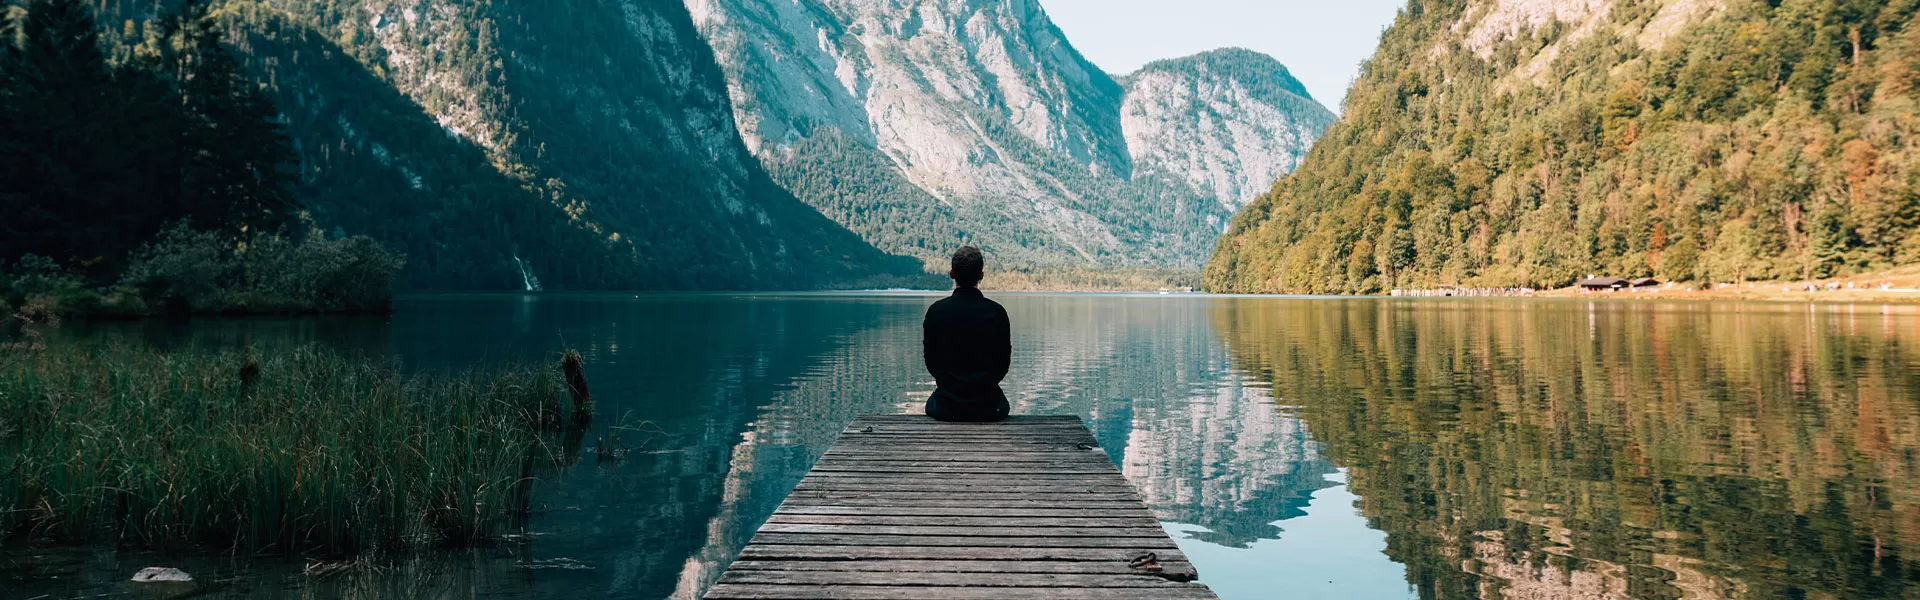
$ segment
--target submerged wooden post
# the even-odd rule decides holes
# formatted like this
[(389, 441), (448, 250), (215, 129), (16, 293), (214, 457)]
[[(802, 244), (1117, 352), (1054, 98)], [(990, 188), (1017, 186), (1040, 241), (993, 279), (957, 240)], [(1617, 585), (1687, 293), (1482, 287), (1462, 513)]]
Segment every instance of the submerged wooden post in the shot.
[(941, 423), (921, 416), (874, 415), (857, 418), (782, 504), (705, 597), (710, 600), (759, 599), (935, 599), (988, 598), (1213, 599), (1215, 595), (1197, 580), (1197, 573), (1077, 417), (1017, 416), (996, 424)]

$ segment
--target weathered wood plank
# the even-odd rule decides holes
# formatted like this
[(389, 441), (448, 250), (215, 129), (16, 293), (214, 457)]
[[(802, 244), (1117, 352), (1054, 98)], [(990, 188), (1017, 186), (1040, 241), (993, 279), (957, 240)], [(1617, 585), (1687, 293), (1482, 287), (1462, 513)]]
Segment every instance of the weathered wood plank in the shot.
[(890, 427), (885, 425), (843, 429), (840, 434), (841, 440), (868, 439), (888, 439), (907, 438), (916, 436), (954, 438), (1017, 438), (1021, 437), (1094, 439), (1094, 435), (1082, 428), (1058, 427), (1017, 427), (988, 430), (963, 430), (928, 428)]
[[(729, 570), (760, 571), (825, 571), (915, 573), (1048, 573), (1071, 574), (1139, 574), (1159, 576), (1149, 571), (1133, 568), (1121, 560), (1099, 561), (958, 560), (932, 560), (886, 559), (882, 560), (739, 560), (729, 565)], [(1183, 562), (1163, 561), (1161, 563), (1163, 571), (1171, 569), (1191, 570), (1191, 566)]]
[(1111, 465), (1111, 460), (1102, 452), (1095, 450), (1041, 451), (1007, 452), (992, 457), (978, 456), (956, 456), (952, 453), (940, 449), (928, 450), (913, 450), (897, 448), (885, 449), (845, 449), (837, 446), (830, 448), (823, 454), (823, 458), (854, 460), (890, 460), (932, 462), (988, 462), (1007, 463), (1030, 462), (1056, 462), (1066, 460), (1102, 460)]
[[(964, 495), (964, 500), (1026, 500), (1044, 504), (1069, 500), (1115, 502), (1137, 505), (1141, 502), (1133, 492), (1115, 493), (1094, 492), (1078, 493), (1042, 494), (1025, 491), (997, 492), (971, 492)], [(880, 500), (918, 500), (941, 495), (940, 492), (919, 491), (801, 490), (793, 493), (788, 499), (843, 501), (855, 501), (846, 505), (857, 505), (859, 500), (871, 499)], [(947, 494), (950, 498), (956, 494)]]
[(874, 492), (939, 492), (1060, 494), (1130, 494), (1134, 491), (1129, 485), (1049, 484), (1038, 482), (1010, 482), (1006, 485), (958, 481), (946, 482), (935, 480), (883, 480), (872, 482), (856, 479), (832, 478), (802, 480), (795, 488), (795, 492), (819, 491)]
[(948, 455), (944, 458), (932, 460), (920, 457), (881, 453), (844, 453), (824, 455), (815, 468), (835, 470), (885, 468), (908, 469), (935, 469), (944, 471), (987, 472), (994, 470), (1068, 470), (1087, 473), (1108, 472), (1118, 476), (1118, 470), (1104, 455), (1089, 456), (1060, 455), (1049, 457), (1036, 456), (1019, 460), (994, 460), (981, 456), (964, 456)]
[(706, 598), (887, 599), (1041, 598), (1046, 600), (1215, 598), (1205, 586), (1191, 583), (1198, 574), (1079, 419), (1071, 417), (1017, 417), (999, 424), (949, 424), (909, 415), (867, 416), (854, 420), (758, 532)]
[(889, 466), (885, 463), (839, 463), (827, 464), (823, 463), (816, 466), (812, 474), (899, 474), (907, 476), (944, 475), (977, 475), (982, 476), (1005, 475), (1062, 475), (1101, 476), (1110, 480), (1112, 475), (1100, 472), (1103, 467), (1089, 466), (1076, 468), (1069, 466), (1041, 467), (1000, 467), (985, 463), (954, 463), (944, 466)]
[(841, 436), (848, 439), (867, 438), (888, 438), (918, 436), (953, 437), (963, 438), (972, 437), (1007, 438), (1026, 436), (1053, 437), (1093, 438), (1092, 434), (1083, 428), (1062, 426), (1058, 427), (1014, 427), (987, 429), (962, 429), (907, 427), (881, 425), (871, 426), (861, 427), (849, 427), (841, 431)]
[(1009, 560), (1047, 562), (1110, 562), (1124, 565), (1151, 550), (1163, 564), (1188, 562), (1186, 557), (1176, 549), (1145, 549), (1059, 546), (1053, 547), (914, 546), (791, 545), (749, 544), (738, 557), (743, 560), (796, 560), (841, 561), (902, 559), (962, 561), (983, 560)]
[(903, 427), (880, 425), (863, 427), (850, 427), (842, 430), (841, 435), (850, 438), (877, 438), (923, 436), (966, 438), (980, 437), (987, 438), (1013, 438), (1025, 436), (1091, 438), (1092, 434), (1083, 428), (1071, 427), (1024, 427), (998, 428), (986, 430), (969, 430), (959, 429)]
[(972, 436), (961, 437), (906, 435), (891, 436), (859, 436), (854, 439), (835, 443), (836, 448), (851, 450), (866, 449), (877, 447), (895, 447), (919, 445), (949, 445), (968, 449), (984, 446), (1006, 446), (1051, 449), (1091, 451), (1084, 446), (1097, 446), (1091, 438), (1055, 437), (994, 437)]
[[(980, 517), (982, 507), (960, 500), (952, 506), (816, 506), (793, 504), (784, 504), (774, 516), (806, 517), (811, 516), (850, 516), (965, 517)], [(1056, 517), (1069, 518), (1136, 518), (1158, 523), (1151, 511), (1135, 506), (1080, 508), (1060, 507), (1045, 503), (1031, 502), (1008, 507), (992, 508), (986, 511), (998, 518)]]
[(1167, 535), (1160, 527), (1077, 527), (1055, 526), (995, 527), (928, 526), (916, 525), (771, 523), (758, 529), (761, 534), (818, 534), (831, 535), (946, 536), (981, 538), (1028, 537), (1059, 538), (1067, 537), (1162, 538)]
[(1003, 516), (996, 513), (992, 517), (972, 516), (907, 516), (885, 515), (823, 515), (787, 513), (783, 511), (770, 516), (769, 524), (787, 524), (921, 526), (1003, 528), (1058, 527), (1159, 528), (1159, 522), (1142, 516), (1119, 517), (1031, 516)]
[(918, 535), (848, 535), (801, 533), (782, 533), (762, 532), (754, 537), (750, 544), (789, 545), (898, 546), (951, 546), (1015, 548), (1019, 547), (1118, 548), (1138, 549), (1142, 551), (1177, 548), (1173, 541), (1164, 535), (1156, 537), (997, 537)]
[[(969, 547), (901, 547), (773, 545), (750, 545), (739, 555), (739, 560), (778, 561), (802, 561), (826, 564), (848, 564), (879, 560), (926, 560), (953, 563), (964, 569), (966, 563), (981, 561), (1012, 561), (1039, 564), (1082, 563), (1132, 568), (1128, 564), (1146, 552), (1138, 549), (1108, 548), (991, 548)], [(1198, 577), (1185, 556), (1175, 549), (1153, 549), (1162, 569), (1160, 575), (1175, 581), (1190, 581)]]
[(874, 443), (838, 444), (834, 446), (843, 454), (862, 452), (933, 452), (946, 454), (973, 453), (999, 454), (1004, 453), (1051, 453), (1055, 454), (1088, 453), (1098, 451), (1067, 443), (1040, 442), (1032, 443), (994, 443), (960, 444), (933, 442), (921, 442), (882, 444)]
[(954, 587), (1063, 587), (1086, 588), (1187, 588), (1187, 584), (1172, 582), (1156, 576), (1146, 575), (1102, 573), (1098, 574), (1024, 573), (828, 571), (778, 571), (729, 569), (718, 581), (722, 584), (735, 583), (744, 584), (917, 586)]
[(814, 467), (838, 467), (842, 465), (886, 465), (890, 467), (984, 467), (999, 467), (1003, 469), (1036, 469), (1040, 467), (1061, 467), (1065, 469), (1117, 469), (1116, 465), (1103, 454), (1092, 452), (1085, 454), (1061, 454), (1057, 456), (1037, 456), (1020, 460), (1008, 460), (991, 456), (944, 456), (935, 460), (919, 460), (915, 458), (900, 458), (901, 451), (894, 454), (882, 454), (878, 452), (842, 452), (821, 457), (819, 462), (814, 463)]
[(957, 443), (1030, 443), (1039, 442), (1073, 444), (1080, 443), (1095, 444), (1095, 438), (1085, 433), (1063, 433), (1045, 432), (1002, 434), (971, 434), (961, 433), (878, 431), (870, 433), (857, 432), (843, 434), (835, 443), (877, 443), (892, 444), (922, 442)]
[(849, 437), (864, 435), (896, 433), (971, 435), (987, 435), (1002, 436), (1028, 434), (1049, 434), (1087, 436), (1093, 435), (1083, 427), (1078, 425), (978, 426), (955, 427), (951, 426), (930, 426), (879, 424), (856, 424), (840, 430), (842, 434)]
[(884, 483), (892, 484), (896, 487), (908, 487), (926, 485), (941, 485), (975, 487), (985, 485), (1026, 488), (1052, 486), (1074, 486), (1112, 488), (1118, 490), (1134, 490), (1132, 486), (1123, 479), (1117, 479), (1110, 475), (1104, 477), (1073, 473), (1031, 476), (1023, 476), (1010, 474), (900, 473), (893, 477), (875, 476), (871, 473), (828, 472), (812, 474), (802, 479), (801, 484), (821, 486), (832, 485), (874, 485)]
[(1125, 479), (1117, 477), (1114, 473), (1106, 473), (1090, 470), (1072, 470), (1044, 473), (972, 473), (960, 470), (934, 470), (925, 472), (907, 471), (884, 472), (869, 469), (850, 471), (825, 469), (812, 472), (804, 479), (859, 480), (946, 480), (968, 482), (979, 480), (994, 480), (1011, 482), (1040, 481), (1052, 482), (1074, 480), (1113, 486), (1132, 487)]
[(790, 495), (782, 506), (788, 508), (807, 507), (931, 509), (967, 508), (1009, 512), (1013, 510), (1037, 508), (1078, 509), (1130, 509), (1145, 510), (1138, 498), (1130, 495), (1122, 497), (1104, 498), (1069, 497), (1065, 498), (1039, 498), (1023, 495), (1007, 498), (982, 498), (971, 495), (963, 499), (916, 494), (891, 494), (879, 496), (853, 493), (831, 495), (820, 492), (813, 492), (806, 496)]
[(987, 453), (967, 453), (947, 454), (938, 458), (932, 458), (921, 453), (895, 453), (856, 451), (834, 451), (822, 457), (815, 468), (830, 470), (845, 470), (851, 468), (913, 468), (955, 470), (1032, 470), (1036, 469), (1061, 470), (1118, 475), (1118, 468), (1103, 454), (1090, 455), (1070, 453), (1016, 453), (1012, 459)]
[(842, 428), (845, 431), (865, 433), (867, 428), (872, 428), (876, 431), (888, 430), (907, 431), (945, 431), (986, 433), (1020, 431), (1073, 431), (1089, 433), (1083, 424), (1074, 422), (1014, 423), (983, 424), (919, 422), (869, 422), (855, 421)]
[(943, 426), (970, 427), (981, 427), (1004, 426), (1040, 423), (1064, 423), (1077, 425), (1081, 423), (1078, 417), (1062, 415), (1013, 415), (1001, 421), (994, 423), (943, 422), (933, 420), (922, 415), (902, 414), (867, 414), (854, 418), (853, 423), (870, 422), (895, 422)]
[(1164, 588), (1065, 588), (1051, 587), (1029, 588), (980, 588), (901, 586), (841, 586), (742, 584), (721, 584), (714, 587), (705, 598), (712, 600), (744, 600), (767, 599), (800, 600), (994, 600), (1009, 599), (1082, 600), (1166, 600), (1211, 599), (1217, 598), (1203, 586), (1192, 585)]
[(934, 480), (973, 483), (990, 481), (1003, 482), (1069, 483), (1076, 482), (1112, 484), (1115, 480), (1111, 474), (1080, 471), (1069, 471), (1034, 473), (975, 473), (960, 471), (896, 471), (862, 470), (845, 471), (816, 469), (806, 477), (813, 480), (892, 481), (911, 481)]

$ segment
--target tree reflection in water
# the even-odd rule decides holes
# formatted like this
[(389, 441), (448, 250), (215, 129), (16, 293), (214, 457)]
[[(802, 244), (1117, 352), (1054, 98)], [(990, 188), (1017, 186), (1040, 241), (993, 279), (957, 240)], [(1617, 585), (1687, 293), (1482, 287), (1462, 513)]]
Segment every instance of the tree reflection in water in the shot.
[(1315, 301), (1229, 300), (1213, 317), (1241, 369), (1269, 383), (1279, 403), (1292, 405), (1335, 464), (1345, 468), (1368, 523), (1388, 533), (1388, 555), (1407, 566), (1410, 581), (1424, 598), (1920, 598), (1920, 458), (1920, 326), (1911, 307), (1483, 301)]

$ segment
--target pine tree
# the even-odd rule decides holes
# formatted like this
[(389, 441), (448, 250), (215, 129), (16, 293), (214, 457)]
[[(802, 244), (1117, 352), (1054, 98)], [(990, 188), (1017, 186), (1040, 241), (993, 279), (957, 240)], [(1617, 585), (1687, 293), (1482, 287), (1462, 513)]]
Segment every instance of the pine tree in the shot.
[[(12, 182), (21, 182), (21, 158), (25, 151), (21, 127), (24, 90), (18, 74), (20, 69), (16, 8), (8, 2), (0, 2), (0, 214), (21, 215), (28, 209), (25, 193)], [(0, 220), (0, 260), (14, 255), (22, 233), (18, 229), (21, 224), (10, 218)]]
[(179, 146), (182, 150), (179, 179), (184, 208), (197, 228), (235, 233), (245, 230), (275, 229), (291, 222), (298, 207), (291, 190), (293, 175), (282, 167), (295, 161), (291, 144), (278, 120), (278, 113), (260, 88), (241, 71), (241, 65), (220, 43), (224, 29), (203, 3), (189, 2), (177, 13), (167, 18), (161, 28), (167, 37), (163, 61), (175, 78), (174, 87), (182, 113)]
[(90, 11), (78, 0), (37, 0), (11, 12), (14, 32), (7, 55), (7, 98), (3, 138), (10, 142), (0, 148), (0, 162), (7, 165), (6, 177), (0, 179), (0, 200), (8, 217), (0, 227), (5, 258), (32, 252), (70, 261), (99, 260), (120, 241), (111, 221), (93, 218), (111, 214), (110, 199), (127, 190), (117, 189), (122, 155), (100, 150), (111, 145), (115, 137), (110, 126), (114, 85)]
[(270, 101), (220, 43), (223, 29), (202, 4), (190, 3), (163, 20), (142, 46), (115, 52), (124, 62), (113, 64), (84, 0), (34, 0), (8, 10), (2, 26), (9, 34), (0, 51), (0, 99), (0, 203), (0, 262), (31, 253), (50, 257), (101, 279), (115, 276), (128, 255), (171, 223), (184, 220), (196, 228), (236, 236), (245, 231), (275, 230), (293, 221), (298, 209), (292, 193), (293, 175), (284, 168), (295, 156)]

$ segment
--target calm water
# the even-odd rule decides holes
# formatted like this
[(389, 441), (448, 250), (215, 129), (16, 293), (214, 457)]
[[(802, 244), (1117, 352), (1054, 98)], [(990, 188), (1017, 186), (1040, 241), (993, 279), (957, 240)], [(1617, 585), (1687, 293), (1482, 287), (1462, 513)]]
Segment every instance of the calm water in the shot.
[[(1081, 415), (1222, 598), (1920, 598), (1920, 321), (1911, 307), (1598, 303), (1571, 301), (1065, 296), (1001, 296), (1015, 321), (1015, 366), (1007, 388), (1018, 412)], [(112, 326), (84, 332), (178, 344), (315, 342), (400, 358), (414, 368), (449, 368), (510, 358), (544, 359), (563, 344), (583, 350), (601, 416), (586, 444), (632, 449), (618, 462), (585, 461), (544, 481), (529, 537), (483, 550), (379, 561), (321, 576), (302, 575), (304, 562), (13, 548), (0, 554), (0, 598), (142, 595), (119, 581), (145, 565), (181, 566), (200, 577), (199, 598), (380, 597), (697, 598), (852, 416), (866, 412), (914, 412), (932, 388), (919, 362), (919, 318), (932, 297), (898, 295), (734, 296), (412, 297), (389, 319), (246, 320)]]

